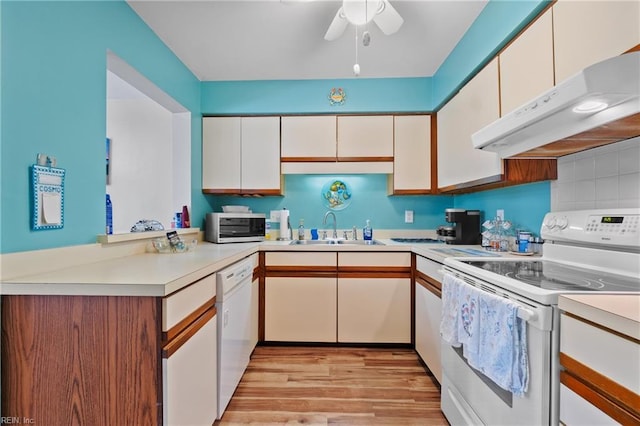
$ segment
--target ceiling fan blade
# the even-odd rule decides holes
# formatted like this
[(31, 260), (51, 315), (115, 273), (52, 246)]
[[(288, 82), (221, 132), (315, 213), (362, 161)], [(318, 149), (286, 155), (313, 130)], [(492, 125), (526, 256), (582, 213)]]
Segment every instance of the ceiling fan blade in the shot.
[(398, 13), (391, 5), (388, 0), (382, 0), (383, 5), (382, 9), (379, 13), (375, 15), (373, 19), (374, 21), (385, 35), (389, 35), (397, 32), (402, 25), (404, 21), (402, 17)]
[(328, 41), (332, 41), (340, 37), (344, 32), (348, 24), (348, 22), (341, 7), (336, 14), (329, 27), (324, 37), (324, 39)]

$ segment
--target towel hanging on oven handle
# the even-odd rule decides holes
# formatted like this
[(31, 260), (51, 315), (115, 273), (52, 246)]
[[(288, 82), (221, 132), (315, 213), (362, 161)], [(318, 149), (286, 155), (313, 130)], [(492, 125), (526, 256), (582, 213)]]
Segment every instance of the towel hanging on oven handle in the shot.
[[(517, 305), (519, 305), (518, 309), (517, 316), (525, 321), (531, 321), (536, 320), (537, 316), (536, 312), (524, 307), (519, 304)], [(443, 269), (439, 269), (438, 272), (443, 275), (447, 273), (450, 273), (450, 271)], [(513, 301), (516, 302), (517, 304), (517, 301)], [(473, 284), (468, 284), (471, 285)], [(509, 299), (512, 300), (514, 299)]]

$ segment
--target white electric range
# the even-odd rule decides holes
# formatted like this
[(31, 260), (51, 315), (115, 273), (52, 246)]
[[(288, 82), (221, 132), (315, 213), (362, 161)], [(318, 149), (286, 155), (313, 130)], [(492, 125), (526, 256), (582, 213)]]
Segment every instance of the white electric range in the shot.
[(640, 209), (606, 209), (547, 213), (541, 228), (541, 236), (545, 239), (543, 257), (493, 258), (445, 258), (444, 273), (457, 278), (484, 291), (506, 297), (519, 304), (518, 317), (527, 322), (529, 385), (524, 397), (515, 396), (496, 385), (481, 373), (469, 366), (460, 350), (444, 343), (442, 349), (443, 380), (442, 385), (442, 408), (451, 425), (506, 424), (558, 424), (559, 386), (559, 313), (557, 306), (559, 294), (597, 292), (639, 294), (640, 290)]

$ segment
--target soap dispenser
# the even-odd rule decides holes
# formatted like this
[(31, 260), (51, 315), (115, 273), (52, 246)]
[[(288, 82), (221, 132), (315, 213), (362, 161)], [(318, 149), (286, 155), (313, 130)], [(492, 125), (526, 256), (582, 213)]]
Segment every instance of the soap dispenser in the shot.
[(366, 224), (363, 230), (363, 239), (365, 240), (369, 240), (369, 241), (373, 239), (372, 236), (373, 232), (370, 224), (370, 220), (368, 218), (366, 221)]

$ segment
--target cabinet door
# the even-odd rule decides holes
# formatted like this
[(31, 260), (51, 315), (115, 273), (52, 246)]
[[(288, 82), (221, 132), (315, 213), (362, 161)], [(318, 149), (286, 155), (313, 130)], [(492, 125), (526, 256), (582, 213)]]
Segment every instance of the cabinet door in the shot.
[(280, 160), (280, 117), (242, 117), (241, 179), (243, 193), (252, 192), (260, 193), (260, 190), (275, 190), (279, 192), (281, 187)]
[(216, 190), (235, 190), (239, 192), (241, 185), (241, 117), (204, 117), (202, 123), (203, 128), (202, 145), (203, 171), (202, 169), (203, 180), (202, 185), (203, 189)]
[(556, 82), (560, 82), (590, 65), (611, 57), (619, 55), (640, 43), (640, 1), (579, 1), (561, 0), (553, 5), (553, 22)]
[(281, 118), (282, 126), (282, 146), (281, 155), (283, 160), (290, 161), (294, 159), (297, 161), (336, 161), (336, 147), (337, 143), (336, 126), (336, 116), (288, 116)]
[(336, 278), (271, 277), (267, 277), (265, 281), (265, 341), (317, 342), (336, 342), (336, 313), (337, 305)]
[(453, 98), (437, 113), (438, 127), (438, 187), (445, 189), (481, 181), (485, 182), (501, 180), (502, 168), (502, 161), (495, 153), (474, 149), (471, 140), (471, 135), (478, 130), (499, 118), (499, 98), (497, 57), (481, 71)]
[(338, 278), (338, 342), (345, 343), (411, 343), (411, 280), (407, 278)]
[[(173, 353), (163, 359), (163, 425), (206, 425), (213, 424), (217, 415), (217, 335), (215, 310), (212, 309), (194, 322), (193, 327), (184, 331), (183, 335), (188, 335), (193, 329), (198, 328), (192, 336), (183, 338), (187, 340)], [(179, 340), (183, 337), (179, 336), (175, 340)]]
[(431, 188), (431, 115), (411, 115), (407, 116), (394, 116), (394, 154), (393, 193), (421, 193), (428, 192)]
[(500, 83), (501, 115), (504, 116), (545, 91), (553, 87), (554, 83), (553, 48), (552, 23), (551, 9), (543, 14), (503, 52), (499, 55), (500, 67)]
[(363, 158), (375, 158), (381, 161), (392, 161), (393, 155), (393, 116), (374, 116), (340, 116), (337, 120), (338, 146), (337, 151), (338, 159), (344, 161), (351, 161)]

